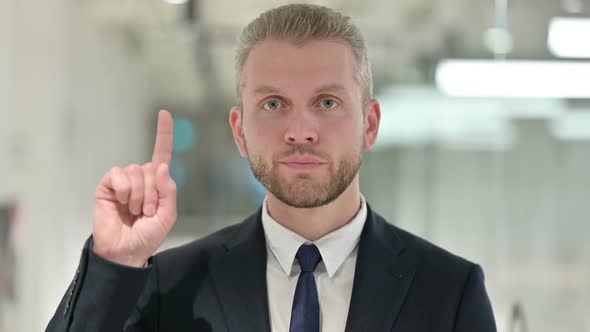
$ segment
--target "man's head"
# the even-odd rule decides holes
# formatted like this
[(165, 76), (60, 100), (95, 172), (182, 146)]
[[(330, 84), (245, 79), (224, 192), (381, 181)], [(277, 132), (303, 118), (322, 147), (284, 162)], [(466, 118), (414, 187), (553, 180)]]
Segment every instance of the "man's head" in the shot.
[(376, 140), (380, 116), (379, 104), (371, 98), (372, 90), (371, 78), (364, 39), (348, 18), (327, 8), (311, 5), (289, 5), (268, 11), (248, 25), (243, 31), (237, 56), (238, 105), (230, 111), (230, 122), (237, 145), (242, 155), (249, 158), (254, 174), (274, 196), (289, 206), (307, 208), (322, 206), (334, 200), (354, 183), (358, 186), (358, 173), (361, 163), (363, 150), (371, 148)]
[(292, 4), (272, 9), (262, 14), (245, 27), (240, 36), (236, 56), (236, 61), (235, 65), (238, 102), (241, 106), (241, 90), (244, 83), (243, 78), (243, 67), (253, 47), (262, 41), (271, 40), (284, 40), (300, 46), (311, 40), (337, 40), (348, 45), (353, 52), (357, 62), (355, 78), (362, 89), (364, 102), (368, 102), (373, 96), (372, 78), (365, 41), (359, 29), (353, 23), (350, 18), (326, 7), (306, 4)]

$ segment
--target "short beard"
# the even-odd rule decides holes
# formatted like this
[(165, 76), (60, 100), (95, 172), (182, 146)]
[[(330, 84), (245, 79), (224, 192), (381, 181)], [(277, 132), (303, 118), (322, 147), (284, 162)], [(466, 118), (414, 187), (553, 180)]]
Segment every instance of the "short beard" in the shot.
[[(335, 170), (333, 163), (329, 163), (330, 168), (327, 183), (319, 183), (311, 182), (311, 178), (305, 174), (298, 175), (295, 183), (290, 184), (285, 181), (281, 181), (281, 176), (278, 170), (279, 164), (277, 160), (273, 158), (271, 165), (267, 164), (261, 156), (250, 156), (250, 163), (252, 171), (256, 178), (278, 199), (286, 205), (297, 208), (313, 208), (322, 206), (330, 203), (339, 197), (348, 187), (358, 173), (362, 163), (362, 152), (358, 150), (358, 153), (353, 153), (346, 156), (342, 159)], [(319, 155), (305, 146), (298, 146), (284, 156), (299, 154)]]

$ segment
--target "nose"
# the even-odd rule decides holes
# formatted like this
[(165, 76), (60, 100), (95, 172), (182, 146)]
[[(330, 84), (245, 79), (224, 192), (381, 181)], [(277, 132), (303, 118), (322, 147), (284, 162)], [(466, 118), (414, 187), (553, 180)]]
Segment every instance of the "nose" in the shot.
[(288, 144), (313, 144), (317, 143), (319, 139), (317, 122), (313, 118), (313, 114), (311, 114), (306, 110), (293, 110), (292, 115), (287, 119), (288, 123), (284, 138)]

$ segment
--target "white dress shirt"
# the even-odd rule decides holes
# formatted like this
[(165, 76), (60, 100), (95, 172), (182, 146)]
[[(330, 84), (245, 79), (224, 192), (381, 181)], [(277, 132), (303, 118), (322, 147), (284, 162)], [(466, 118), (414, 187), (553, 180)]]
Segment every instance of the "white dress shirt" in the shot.
[(268, 211), (266, 198), (263, 203), (262, 220), (267, 246), (267, 268), (266, 273), (267, 281), (269, 313), (272, 332), (289, 332), (292, 304), (300, 271), (299, 264), (295, 257), (300, 246), (305, 243), (312, 243), (316, 245), (322, 255), (322, 260), (317, 266), (314, 273), (319, 298), (320, 310), (320, 331), (327, 332), (340, 332), (345, 330), (351, 296), (360, 235), (364, 225), (367, 213), (365, 200), (362, 196), (358, 213), (349, 223), (313, 242), (309, 241), (281, 225), (272, 218)]

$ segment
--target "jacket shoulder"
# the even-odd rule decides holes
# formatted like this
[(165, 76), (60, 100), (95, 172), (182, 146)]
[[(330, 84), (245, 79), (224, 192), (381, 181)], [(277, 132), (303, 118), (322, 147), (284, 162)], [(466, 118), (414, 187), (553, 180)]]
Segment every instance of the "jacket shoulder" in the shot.
[(416, 261), (418, 272), (422, 271), (438, 277), (445, 276), (455, 279), (456, 278), (464, 279), (477, 264), (465, 258), (455, 254), (421, 237), (402, 229), (401, 228), (386, 221), (381, 216), (377, 215), (378, 218), (385, 222), (386, 227), (396, 240), (401, 241), (406, 248), (412, 253)]
[[(410, 295), (406, 299), (405, 304), (406, 312), (419, 313), (419, 317), (436, 317), (438, 327), (447, 326), (454, 331), (495, 331), (494, 316), (485, 286), (483, 271), (479, 265), (444, 249), (422, 238), (386, 222), (386, 228), (392, 236), (391, 239), (402, 242), (407, 256), (411, 256), (415, 267), (410, 288)], [(428, 326), (423, 330), (432, 330), (434, 326)], [(412, 322), (417, 321), (411, 317)]]

